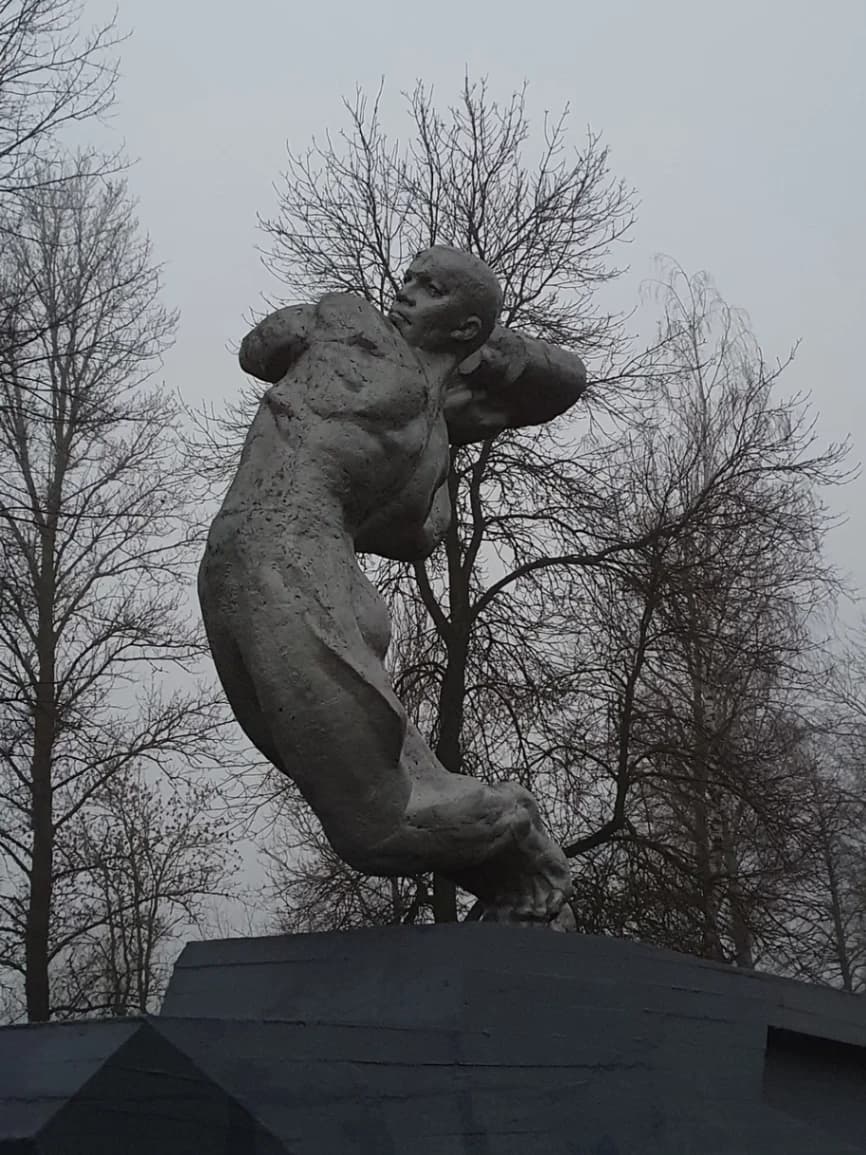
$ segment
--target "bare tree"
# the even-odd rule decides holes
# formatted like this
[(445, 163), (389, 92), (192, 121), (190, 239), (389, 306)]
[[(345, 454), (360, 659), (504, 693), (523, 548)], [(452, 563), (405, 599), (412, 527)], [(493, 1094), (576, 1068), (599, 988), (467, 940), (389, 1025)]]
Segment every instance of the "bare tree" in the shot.
[[(781, 365), (767, 366), (743, 318), (725, 306), (706, 277), (688, 278), (674, 266), (663, 289), (665, 341), (656, 379), (656, 414), (648, 418), (630, 468), (636, 486), (643, 490), (641, 524), (651, 517), (672, 519), (677, 530), (658, 539), (651, 568), (639, 552), (619, 558), (621, 580), (604, 593), (593, 650), (647, 624), (645, 659), (633, 689), (625, 777), (607, 770), (599, 779), (621, 804), (614, 868), (609, 847), (599, 856), (623, 880), (614, 902), (614, 927), (709, 957), (751, 966), (774, 944), (791, 890), (801, 877), (815, 815), (809, 785), (801, 766), (808, 712), (827, 661), (820, 644), (821, 611), (832, 608), (840, 584), (821, 547), (830, 522), (821, 488), (845, 481), (845, 445), (820, 446), (807, 399), (780, 395)], [(596, 684), (622, 717), (626, 696), (605, 693), (604, 661)]]
[(800, 773), (804, 783), (803, 819), (807, 834), (798, 841), (802, 854), (799, 871), (791, 878), (781, 917), (764, 943), (769, 966), (802, 979), (838, 986), (854, 994), (866, 991), (866, 777), (864, 767), (866, 701), (863, 692), (864, 657), (862, 628), (835, 642), (832, 667), (825, 672), (798, 755)]
[(277, 217), (263, 222), (271, 241), (266, 261), (294, 299), (328, 291), (356, 291), (381, 308), (392, 298), (404, 268), (419, 250), (439, 242), (476, 253), (493, 267), (506, 290), (503, 322), (563, 345), (607, 351), (618, 335), (617, 319), (597, 309), (593, 291), (619, 271), (610, 264), (611, 251), (633, 224), (631, 192), (610, 174), (608, 153), (597, 135), (589, 134), (582, 150), (568, 148), (568, 110), (545, 123), (537, 160), (531, 169), (524, 158), (532, 139), (523, 90), (503, 106), (490, 98), (485, 81), (474, 85), (467, 77), (458, 103), (443, 113), (436, 109), (431, 92), (419, 84), (407, 100), (411, 134), (405, 147), (388, 140), (379, 120), (380, 92), (372, 105), (360, 91), (353, 104), (345, 104), (351, 122), (337, 146), (330, 138), (301, 155), (290, 152)]
[[(610, 254), (632, 225), (631, 193), (610, 174), (607, 150), (590, 134), (581, 150), (567, 147), (568, 111), (545, 124), (537, 159), (531, 165), (524, 157), (532, 145), (523, 91), (503, 106), (491, 99), (485, 85), (466, 82), (457, 105), (442, 113), (421, 84), (408, 98), (410, 134), (405, 148), (388, 140), (380, 124), (378, 98), (370, 105), (361, 93), (348, 108), (350, 125), (338, 144), (330, 139), (303, 155), (290, 154), (277, 217), (264, 223), (271, 241), (267, 261), (294, 299), (333, 290), (354, 291), (383, 308), (394, 292), (404, 266), (418, 250), (439, 242), (476, 252), (496, 271), (505, 291), (504, 323), (594, 356), (607, 367), (622, 338), (618, 319), (596, 308), (595, 288), (618, 274)], [(508, 728), (507, 692), (490, 674), (498, 655), (489, 653), (470, 707), (470, 655), (483, 653), (495, 626), (488, 620), (494, 607), (507, 604), (509, 582), (487, 592), (482, 606), (482, 573), (497, 552), (517, 567), (550, 550), (563, 509), (587, 490), (578, 453), (567, 457), (568, 480), (558, 484), (558, 471), (547, 466), (563, 457), (537, 434), (523, 434), (454, 452), (450, 485), (453, 522), (443, 556), (426, 567), (379, 566), (375, 574), (390, 591), (396, 618), (402, 603), (407, 620), (433, 628), (423, 674), (410, 679), (406, 661), (398, 673), (402, 693), (424, 712), (425, 697), (436, 706), (418, 719), (444, 765), (454, 771), (496, 773), (489, 756), (503, 745), (503, 731), (470, 761), (462, 739), (467, 708), (482, 710), (492, 726), (494, 718)], [(457, 917), (454, 887), (439, 878), (417, 893), (432, 894), (437, 919)], [(527, 653), (529, 666), (544, 660), (525, 613), (523, 638), (514, 641), (513, 652)], [(501, 498), (496, 519), (482, 509), (481, 492)], [(497, 660), (500, 679), (509, 664), (501, 648)], [(394, 643), (392, 662), (400, 663), (401, 638)], [(606, 398), (599, 386), (598, 405)]]
[(55, 870), (57, 919), (56, 946), (67, 936), (70, 945), (55, 955), (54, 1015), (77, 1016), (96, 1013), (122, 1015), (154, 1011), (164, 991), (179, 942), (193, 929), (206, 930), (213, 900), (232, 897), (231, 870), (235, 858), (230, 839), (231, 823), (218, 805), (216, 782), (191, 782), (178, 775), (169, 782), (156, 780), (136, 766), (112, 777), (70, 826), (62, 841)]
[[(802, 886), (816, 896), (814, 830), (823, 828), (801, 756), (810, 731), (807, 714), (829, 661), (820, 644), (821, 611), (831, 609), (840, 584), (821, 550), (829, 519), (820, 490), (845, 480), (845, 445), (818, 445), (807, 400), (780, 395), (783, 366), (767, 366), (743, 318), (726, 307), (706, 277), (688, 278), (674, 266), (661, 292), (664, 315), (653, 370), (654, 395), (626, 436), (575, 448), (570, 459), (545, 456), (540, 437), (528, 445), (509, 435), (487, 451), (498, 466), (456, 512), (456, 540), (480, 537), (496, 546), (468, 576), (465, 612), (474, 625), (463, 663), (461, 765), (475, 773), (517, 777), (536, 791), (568, 854), (579, 860), (575, 913), (582, 929), (630, 934), (740, 965), (780, 965), (799, 906), (791, 897)], [(447, 550), (414, 575), (391, 574), (399, 632), (392, 670), (401, 694), (435, 739), (442, 717), (430, 709), (447, 671), (448, 592), (454, 579)], [(307, 854), (294, 870), (295, 893), (327, 906), (330, 893), (320, 882), (338, 870), (322, 844), (307, 838)], [(521, 488), (527, 462), (537, 469), (538, 489)], [(357, 917), (386, 918), (387, 910), (358, 905)]]
[[(3, 967), (22, 977), (29, 1019), (44, 1020), (51, 1015), (53, 966), (72, 946), (76, 931), (60, 918), (57, 897), (68, 841), (81, 817), (102, 799), (113, 780), (135, 768), (208, 764), (221, 745), (224, 716), (214, 694), (193, 682), (191, 672), (203, 646), (187, 604), (194, 494), (181, 452), (178, 404), (148, 381), (172, 335), (175, 319), (159, 302), (160, 280), (122, 182), (101, 177), (83, 159), (58, 182), (35, 177), (32, 189), (19, 195), (24, 227), (0, 255), (3, 283), (29, 286), (22, 323), (39, 335), (39, 357), (8, 347), (0, 357), (0, 854), (3, 864), (0, 916)], [(175, 689), (167, 689), (165, 674), (176, 670)]]
[[(802, 777), (787, 770), (795, 743), (788, 722), (803, 702), (816, 608), (832, 601), (836, 582), (820, 551), (827, 523), (819, 488), (843, 478), (844, 446), (817, 446), (806, 400), (779, 397), (781, 366), (767, 366), (743, 319), (726, 307), (707, 280), (672, 270), (661, 295), (663, 318), (654, 347), (629, 360), (616, 319), (596, 311), (597, 287), (614, 274), (609, 252), (630, 222), (630, 197), (610, 176), (598, 137), (569, 161), (563, 156), (564, 120), (552, 125), (533, 170), (522, 159), (530, 135), (521, 94), (503, 109), (467, 82), (459, 105), (442, 116), (420, 86), (409, 99), (412, 134), (406, 149), (385, 139), (375, 104), (356, 99), (346, 134), (289, 161), (278, 218), (264, 223), (271, 240), (267, 261), (295, 299), (329, 290), (354, 290), (381, 307), (393, 293), (400, 267), (417, 250), (438, 241), (469, 249), (489, 262), (504, 283), (506, 323), (596, 357), (585, 424), (506, 433), (484, 445), (454, 449), (449, 483), (453, 521), (443, 549), (425, 564), (371, 566), (390, 601), (397, 628), (389, 660), (401, 696), (446, 767), (479, 776), (516, 778), (537, 793), (553, 831), (578, 860), (579, 925), (642, 936), (747, 964), (754, 960), (762, 926), (772, 923), (804, 829)], [(339, 895), (341, 918), (392, 920), (397, 911), (454, 919), (459, 908), (454, 891), (437, 878), (401, 881), (398, 902), (370, 902), (313, 831), (300, 828), (305, 851), (281, 878), (306, 911)]]
[(371, 877), (354, 870), (339, 858), (328, 843), (316, 818), (296, 792), (283, 788), (279, 797), (279, 821), (275, 824), (276, 834), (267, 850), (268, 880), (267, 896), (275, 928), (284, 933), (342, 930), (368, 925), (390, 925), (423, 921), (431, 902), (425, 879), (379, 878)]
[(82, 27), (83, 6), (80, 0), (0, 0), (0, 199), (33, 186), (34, 182), (63, 180), (63, 169), (48, 170), (33, 163), (52, 158), (60, 135), (67, 126), (103, 114), (113, 102), (116, 66), (110, 54), (118, 42), (114, 20), (86, 32)]
[[(53, 184), (67, 179), (76, 167), (59, 162), (66, 140), (77, 123), (104, 115), (113, 103), (117, 64), (111, 55), (119, 42), (114, 20), (88, 30), (83, 26), (84, 6), (77, 0), (0, 0), (0, 245), (6, 246), (28, 228), (28, 212), (18, 198), (39, 184)], [(36, 288), (20, 277), (10, 278), (0, 271), (0, 355), (20, 354), (27, 349), (31, 362), (40, 356), (40, 331), (31, 328), (39, 312), (32, 297)], [(120, 155), (102, 157), (90, 149), (86, 158), (91, 171), (119, 169)]]

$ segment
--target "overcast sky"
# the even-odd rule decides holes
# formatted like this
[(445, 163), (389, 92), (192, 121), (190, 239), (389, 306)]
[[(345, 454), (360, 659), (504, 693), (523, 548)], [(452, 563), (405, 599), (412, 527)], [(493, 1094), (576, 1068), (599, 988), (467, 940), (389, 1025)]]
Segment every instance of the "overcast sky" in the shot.
[[(488, 78), (491, 95), (504, 101), (527, 79), (529, 116), (540, 128), (543, 112), (571, 105), (575, 144), (589, 124), (610, 147), (612, 171), (637, 189), (640, 205), (620, 301), (633, 304), (658, 252), (673, 256), (689, 271), (708, 270), (728, 302), (747, 311), (767, 355), (775, 356), (800, 339), (798, 358), (785, 379), (789, 390), (811, 389), (820, 411), (820, 431), (829, 438), (852, 434), (857, 459), (866, 456), (866, 406), (861, 372), (862, 316), (866, 302), (866, 0), (628, 0), (503, 2), (438, 0), (430, 5), (366, 0), (245, 0), (120, 0), (119, 24), (132, 35), (122, 49), (121, 79), (113, 126), (138, 162), (129, 179), (143, 220), (166, 267), (166, 301), (182, 310), (178, 342), (166, 361), (165, 377), (191, 400), (224, 398), (242, 383), (228, 346), (238, 341), (269, 283), (256, 252), (256, 213), (272, 213), (287, 140), (298, 151), (323, 132), (345, 123), (340, 100), (359, 84), (372, 92), (385, 77), (387, 121), (399, 127), (400, 93), (422, 78), (444, 103), (456, 97), (465, 71)], [(849, 516), (848, 527), (831, 538), (832, 556), (866, 587), (866, 479), (833, 499)], [(113, 6), (89, 0), (87, 13), (96, 20)]]

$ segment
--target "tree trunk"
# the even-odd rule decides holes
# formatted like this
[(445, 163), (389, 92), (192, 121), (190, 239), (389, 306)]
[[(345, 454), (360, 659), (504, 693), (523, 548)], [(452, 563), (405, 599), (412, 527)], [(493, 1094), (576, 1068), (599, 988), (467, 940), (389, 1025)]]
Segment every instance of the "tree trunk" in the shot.
[(449, 648), (445, 673), (439, 697), (439, 723), (438, 736), (435, 752), (437, 759), (452, 773), (462, 773), (462, 757), (461, 740), (463, 721), (468, 640), (460, 639), (459, 643)]
[(734, 946), (735, 963), (738, 967), (754, 969), (753, 938), (746, 915), (745, 900), (739, 885), (739, 869), (731, 826), (723, 813), (722, 818), (722, 828), (724, 843), (724, 858), (731, 918), (731, 934)]
[[(44, 1022), (50, 1018), (50, 999), (48, 969), (49, 961), (49, 936), (52, 896), (53, 866), (53, 837), (51, 809), (50, 761), (48, 765), (48, 783), (44, 783), (44, 769), (37, 770), (35, 757), (32, 810), (33, 834), (29, 897), (25, 935), (25, 988), (27, 1015), (29, 1022)], [(37, 771), (43, 781), (36, 782)]]
[[(463, 724), (467, 661), (469, 648), (469, 594), (468, 573), (463, 564), (462, 546), (459, 534), (459, 487), (453, 464), (452, 450), (452, 467), (448, 480), (449, 495), (451, 503), (451, 519), (445, 540), (447, 563), (450, 613), (448, 634), (445, 640), (447, 653), (446, 666), (438, 702), (438, 737), (434, 754), (445, 768), (453, 773), (462, 773), (462, 757), (461, 740)], [(456, 888), (452, 881), (437, 874), (434, 878), (432, 907), (435, 922), (456, 922), (458, 918)]]
[(41, 517), (38, 571), (34, 584), (37, 603), (37, 634), (36, 641), (37, 675), (31, 779), (31, 817), (32, 839), (28, 904), (25, 932), (25, 995), (28, 1021), (43, 1022), (50, 1018), (49, 950), (54, 874), (53, 758), (57, 724), (55, 608), (56, 596), (56, 533), (64, 464), (60, 422), (55, 420), (54, 467)]
[(837, 958), (844, 990), (853, 994), (853, 979), (846, 938), (840, 890), (837, 870), (828, 834), (825, 833), (825, 862), (827, 869)]
[(454, 882), (439, 874), (434, 874), (433, 884), (432, 907), (435, 923), (458, 922), (456, 887)]
[(52, 606), (41, 605), (38, 642), (39, 672), (34, 723), (34, 739), (31, 772), (31, 812), (32, 842), (29, 896), (25, 935), (25, 992), (28, 1021), (45, 1022), (50, 1018), (49, 961), (49, 940), (53, 884), (53, 860), (54, 842), (52, 761), (55, 732), (55, 655), (52, 623), (53, 595), (52, 591), (44, 598)]
[[(454, 773), (461, 773), (462, 767), (461, 735), (462, 731), (465, 688), (465, 678), (468, 644), (461, 639), (461, 644), (449, 647), (447, 664), (439, 699), (439, 732), (435, 755), (445, 768)], [(458, 920), (456, 885), (450, 880), (438, 874), (434, 876), (432, 905), (435, 922), (454, 922)]]

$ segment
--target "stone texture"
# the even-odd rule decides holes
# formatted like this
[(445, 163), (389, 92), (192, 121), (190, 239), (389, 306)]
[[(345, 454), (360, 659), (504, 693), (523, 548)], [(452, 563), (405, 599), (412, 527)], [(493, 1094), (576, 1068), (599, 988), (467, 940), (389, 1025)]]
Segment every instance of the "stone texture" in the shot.
[(586, 386), (585, 369), (577, 356), (494, 325), (502, 294), (489, 268), (470, 255), (438, 247), (416, 257), (387, 317), (353, 294), (330, 294), (315, 304), (280, 309), (257, 325), (241, 344), (241, 367), (269, 384), (247, 437), (234, 481), (212, 526), (198, 577), (200, 601), (211, 650), (229, 702), (251, 742), (301, 789), (337, 852), (357, 869), (383, 875), (439, 870), (482, 899), (495, 917), (550, 921), (559, 911), (571, 887), (568, 863), (546, 833), (533, 798), (515, 783), (492, 786), (449, 772), (436, 760), (395, 695), (384, 666), (390, 628), (387, 608), (356, 562), (358, 551), (411, 560), (427, 556), (447, 529), (449, 442), (479, 441), (503, 429), (548, 421), (574, 403)]

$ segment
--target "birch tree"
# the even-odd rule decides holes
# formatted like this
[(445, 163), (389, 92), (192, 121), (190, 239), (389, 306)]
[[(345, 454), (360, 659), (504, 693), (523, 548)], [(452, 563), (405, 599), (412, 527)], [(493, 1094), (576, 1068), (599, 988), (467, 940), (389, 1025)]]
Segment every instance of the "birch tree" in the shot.
[(12, 341), (0, 350), (0, 859), (0, 965), (23, 982), (27, 1017), (45, 1021), (54, 1011), (52, 988), (57, 961), (71, 949), (79, 930), (60, 903), (72, 856), (71, 833), (120, 777), (135, 767), (191, 772), (211, 763), (225, 736), (219, 699), (192, 676), (203, 642), (187, 598), (196, 499), (181, 449), (178, 402), (152, 379), (173, 334), (176, 317), (160, 303), (160, 275), (122, 181), (105, 178), (86, 157), (57, 172), (55, 164), (35, 168), (29, 190), (19, 193), (17, 233), (0, 254), (0, 278), (21, 304), (13, 322), (36, 335), (37, 353)]

